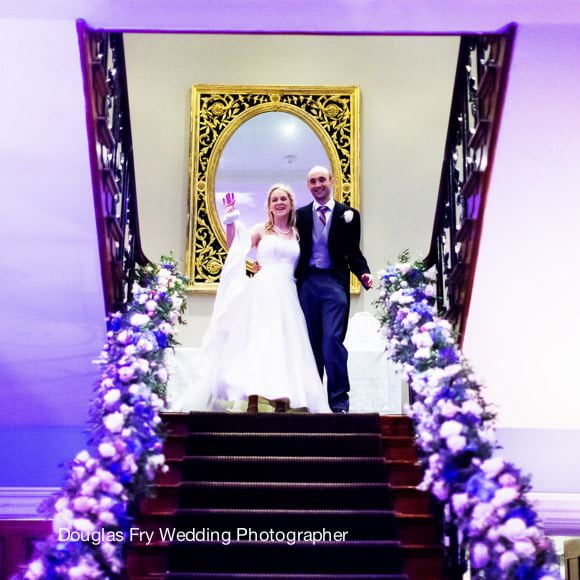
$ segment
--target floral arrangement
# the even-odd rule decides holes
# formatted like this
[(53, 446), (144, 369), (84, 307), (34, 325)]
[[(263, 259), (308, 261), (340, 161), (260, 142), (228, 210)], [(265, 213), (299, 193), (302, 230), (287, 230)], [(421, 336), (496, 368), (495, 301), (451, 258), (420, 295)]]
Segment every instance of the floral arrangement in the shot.
[(37, 550), (36, 557), (20, 575), (27, 580), (64, 578), (79, 579), (117, 577), (123, 568), (123, 545), (130, 527), (129, 504), (143, 494), (159, 469), (166, 471), (159, 412), (163, 409), (168, 375), (164, 363), (164, 350), (176, 344), (174, 336), (177, 323), (183, 322), (185, 286), (186, 279), (177, 272), (174, 258), (162, 257), (159, 265), (150, 264), (137, 270), (137, 280), (132, 289), (133, 298), (123, 313), (115, 313), (109, 317), (106, 343), (98, 360), (103, 372), (95, 388), (95, 397), (90, 410), (90, 434), (87, 448), (79, 453), (70, 464), (63, 489), (47, 506), (53, 516), (53, 534)]
[(447, 520), (457, 527), (470, 554), (472, 570), (476, 576), (488, 579), (546, 580), (560, 578), (552, 545), (538, 524), (538, 517), (526, 496), (531, 482), (515, 465), (494, 454), (496, 448), (494, 424), (495, 414), (482, 398), (482, 386), (459, 350), (451, 324), (435, 315), (435, 286), (419, 262), (409, 263), (408, 253), (400, 255), (400, 263), (380, 271), (381, 292), (377, 303), (390, 357), (407, 376), (415, 398), (409, 410), (415, 426), (425, 472), (420, 488), (431, 491), (445, 506)]

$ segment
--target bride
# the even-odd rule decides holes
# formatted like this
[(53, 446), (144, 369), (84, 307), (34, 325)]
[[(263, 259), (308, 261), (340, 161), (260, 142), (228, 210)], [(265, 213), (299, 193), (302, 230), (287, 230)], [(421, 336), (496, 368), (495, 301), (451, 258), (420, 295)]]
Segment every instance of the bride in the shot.
[[(295, 221), (295, 203), (291, 189), (281, 183), (270, 187), (267, 198), (268, 219), (265, 224), (256, 225), (248, 232), (239, 221), (233, 194), (229, 194), (224, 198), (227, 241), (230, 248), (223, 270), (210, 325), (202, 344), (196, 377), (175, 405), (178, 410), (223, 409), (228, 401), (248, 401), (248, 411), (256, 413), (259, 396), (274, 403), (277, 411), (293, 408), (304, 408), (312, 412), (330, 412), (326, 390), (320, 379), (308, 337), (306, 325), (297, 295), (294, 272), (299, 255), (299, 246)], [(260, 270), (250, 280), (245, 273), (246, 254), (255, 247)]]

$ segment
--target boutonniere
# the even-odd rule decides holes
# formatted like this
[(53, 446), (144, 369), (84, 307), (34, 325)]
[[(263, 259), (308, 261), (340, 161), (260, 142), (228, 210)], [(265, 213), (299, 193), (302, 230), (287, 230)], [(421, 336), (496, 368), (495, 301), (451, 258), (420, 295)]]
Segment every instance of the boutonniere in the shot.
[(345, 222), (346, 223), (350, 223), (352, 220), (354, 216), (354, 212), (351, 210), (349, 209), (345, 211), (342, 216)]

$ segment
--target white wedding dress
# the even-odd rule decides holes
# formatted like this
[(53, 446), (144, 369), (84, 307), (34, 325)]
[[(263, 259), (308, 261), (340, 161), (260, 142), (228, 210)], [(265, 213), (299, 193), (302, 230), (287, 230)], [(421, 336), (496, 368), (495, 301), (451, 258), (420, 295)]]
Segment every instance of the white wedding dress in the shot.
[(242, 225), (236, 222), (236, 234), (224, 266), (209, 329), (203, 341), (195, 374), (186, 390), (173, 405), (174, 409), (184, 411), (209, 409), (216, 410), (223, 409), (226, 401), (242, 401), (255, 394), (270, 400), (287, 399), (291, 408), (305, 408), (312, 412), (330, 412), (326, 390), (319, 377), (308, 337), (306, 325), (297, 294), (294, 272), (299, 253), (299, 241), (266, 234), (257, 245), (257, 259), (262, 268), (251, 280), (245, 273), (245, 259), (250, 247), (250, 236)]

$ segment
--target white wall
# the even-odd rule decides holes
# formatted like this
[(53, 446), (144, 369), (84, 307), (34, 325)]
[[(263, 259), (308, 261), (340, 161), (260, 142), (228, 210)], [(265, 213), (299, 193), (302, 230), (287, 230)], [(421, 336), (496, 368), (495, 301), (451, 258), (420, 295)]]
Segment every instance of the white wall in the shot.
[[(188, 188), (189, 114), (190, 85), (195, 84), (218, 84), (359, 85), (361, 90), (361, 199), (363, 227), (362, 246), (372, 271), (377, 271), (407, 247), (418, 257), (424, 257), (429, 246), (458, 48), (458, 37), (364, 37), (127, 35), (126, 49), (142, 240), (146, 254), (153, 260), (172, 249), (182, 259), (185, 250)], [(189, 303), (189, 322), (179, 338), (184, 345), (197, 345), (206, 327), (213, 300), (211, 296), (193, 295)], [(353, 299), (352, 311), (374, 309), (371, 303), (376, 297), (376, 290)]]
[(578, 374), (580, 313), (578, 263), (577, 256), (580, 242), (580, 80), (572, 72), (580, 61), (580, 27), (523, 27), (518, 34), (488, 200), (472, 301), (466, 330), (465, 351), (487, 383), (489, 396), (500, 408), (499, 423), (502, 427), (579, 429), (580, 381)]

